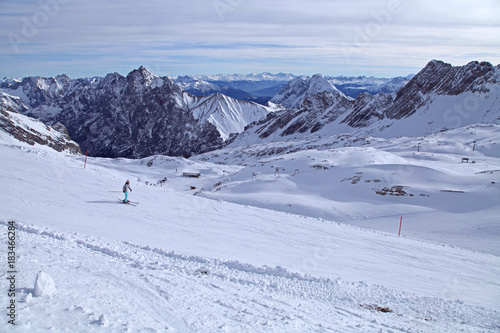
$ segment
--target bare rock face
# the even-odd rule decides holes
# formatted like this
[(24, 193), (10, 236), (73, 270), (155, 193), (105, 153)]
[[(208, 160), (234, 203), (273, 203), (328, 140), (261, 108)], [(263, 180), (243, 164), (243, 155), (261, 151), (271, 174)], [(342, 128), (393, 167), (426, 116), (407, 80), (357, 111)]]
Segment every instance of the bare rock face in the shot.
[(394, 96), (391, 94), (387, 94), (383, 93), (375, 95), (371, 95), (367, 93), (359, 94), (354, 104), (351, 112), (343, 119), (342, 123), (345, 123), (354, 128), (365, 127), (376, 121), (380, 120), (384, 118), (383, 110), (387, 109), (394, 101)]
[(189, 97), (182, 89), (165, 78), (154, 77), (143, 67), (124, 77), (117, 74), (109, 74), (93, 89), (87, 89), (72, 102), (65, 105), (57, 120), (67, 125), (70, 135), (85, 148), (89, 149), (95, 156), (138, 158), (158, 154), (189, 157), (193, 154), (217, 148), (223, 144), (216, 127), (209, 123), (200, 124), (188, 110), (187, 100)]
[(193, 154), (207, 151), (221, 147), (223, 142), (215, 126), (207, 122), (199, 122), (190, 110), (190, 104), (194, 97), (186, 93), (167, 78), (154, 75), (143, 67), (129, 73), (126, 77), (117, 73), (109, 74), (103, 78), (81, 79), (72, 80), (64, 75), (53, 78), (30, 77), (16, 82), (2, 82), (2, 89), (9, 91), (22, 91), (27, 105), (22, 113), (41, 120), (50, 125), (59, 123), (65, 126), (69, 135), (93, 156), (138, 158), (158, 154), (189, 157)]

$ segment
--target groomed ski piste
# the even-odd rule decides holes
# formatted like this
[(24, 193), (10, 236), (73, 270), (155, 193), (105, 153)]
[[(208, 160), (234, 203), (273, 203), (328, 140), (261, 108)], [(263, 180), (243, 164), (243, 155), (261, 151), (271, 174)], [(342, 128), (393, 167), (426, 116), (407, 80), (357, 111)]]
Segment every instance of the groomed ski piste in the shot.
[[(226, 157), (225, 166), (206, 156), (191, 160), (160, 156), (140, 160), (89, 158), (84, 170), (84, 156), (66, 155), (43, 147), (23, 144), (2, 134), (0, 148), (0, 225), (3, 244), (0, 299), (5, 312), (0, 318), (0, 331), (13, 332), (500, 332), (500, 233), (499, 210), (500, 157), (492, 145), (498, 141), (498, 126), (475, 127), (476, 139), (483, 145), (474, 151), (459, 142), (465, 131), (445, 134), (425, 151), (415, 152), (415, 142), (403, 144), (403, 140), (368, 146), (305, 150), (280, 156), (257, 156), (244, 165), (232, 151), (219, 152), (219, 158)], [(8, 296), (7, 238), (10, 221), (15, 221), (16, 278), (15, 283), (15, 326), (8, 324), (7, 307), (12, 298)], [(137, 206), (119, 204), (124, 180), (131, 179), (130, 200), (140, 202)], [(200, 172), (201, 178), (183, 178), (182, 172)], [(477, 163), (460, 163), (461, 156), (468, 156)], [(398, 238), (399, 218), (403, 216), (402, 236)]]

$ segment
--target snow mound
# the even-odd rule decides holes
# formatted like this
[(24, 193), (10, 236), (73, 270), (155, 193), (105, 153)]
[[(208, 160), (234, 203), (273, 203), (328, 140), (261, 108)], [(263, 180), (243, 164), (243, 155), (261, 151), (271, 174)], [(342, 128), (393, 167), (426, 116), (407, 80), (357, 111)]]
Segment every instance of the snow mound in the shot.
[(109, 326), (109, 321), (105, 314), (101, 314), (98, 319), (94, 322), (93, 323), (97, 325), (102, 326), (104, 327)]
[(55, 283), (53, 279), (48, 274), (41, 271), (37, 273), (36, 280), (34, 285), (34, 289), (33, 294), (36, 297), (47, 296), (51, 296), (56, 293)]

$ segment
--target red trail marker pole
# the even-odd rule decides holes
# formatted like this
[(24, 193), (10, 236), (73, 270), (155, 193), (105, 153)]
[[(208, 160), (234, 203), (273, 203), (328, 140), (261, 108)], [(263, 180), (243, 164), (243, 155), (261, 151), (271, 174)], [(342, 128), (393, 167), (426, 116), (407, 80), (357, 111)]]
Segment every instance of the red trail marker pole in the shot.
[(402, 217), (401, 215), (400, 224), (398, 236), (399, 237), (401, 232), (402, 222)]
[(85, 158), (84, 169), (86, 168), (87, 158), (88, 154), (88, 150), (86, 150), (86, 154)]

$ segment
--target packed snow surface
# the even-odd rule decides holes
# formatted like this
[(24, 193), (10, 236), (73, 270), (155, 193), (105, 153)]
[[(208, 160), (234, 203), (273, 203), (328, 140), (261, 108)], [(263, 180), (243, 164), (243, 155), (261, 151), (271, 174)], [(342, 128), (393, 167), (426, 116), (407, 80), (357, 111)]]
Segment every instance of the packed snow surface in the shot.
[[(472, 332), (500, 332), (500, 274), (498, 204), (499, 200), (500, 160), (494, 142), (498, 142), (498, 126), (469, 128), (481, 145), (473, 151), (452, 133), (426, 138), (427, 151), (415, 152), (415, 142), (374, 140), (371, 147), (357, 146), (302, 150), (289, 154), (263, 155), (257, 147), (249, 147), (245, 164), (235, 151), (223, 151), (195, 160), (157, 156), (140, 160), (89, 158), (84, 170), (84, 158), (11, 142), (0, 144), (0, 227), (5, 238), (10, 221), (16, 221), (16, 286), (17, 316), (14, 328), (6, 315), (0, 316), (0, 328), (9, 332)], [(131, 179), (130, 201), (139, 202), (136, 206), (120, 203), (124, 180)], [(41, 279), (48, 294), (35, 294), (35, 283)], [(182, 177), (184, 172), (200, 172), (201, 178)], [(4, 289), (0, 297), (3, 305), (11, 301)], [(400, 216), (404, 216), (402, 235), (397, 237)], [(477, 163), (460, 163), (463, 155)], [(4, 267), (1, 278), (4, 282), (8, 276)], [(1, 253), (5, 264), (6, 248)]]

